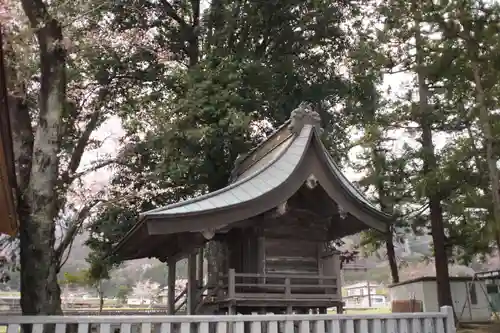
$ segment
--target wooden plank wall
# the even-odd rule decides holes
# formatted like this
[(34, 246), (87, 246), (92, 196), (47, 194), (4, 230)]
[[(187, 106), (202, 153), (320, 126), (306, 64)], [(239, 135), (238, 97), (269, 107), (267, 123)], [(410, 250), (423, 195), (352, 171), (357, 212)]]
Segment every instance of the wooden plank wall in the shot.
[(282, 239), (264, 238), (265, 248), (265, 273), (283, 273), (306, 274), (318, 274), (318, 260), (317, 243), (312, 241), (299, 240), (293, 239)]

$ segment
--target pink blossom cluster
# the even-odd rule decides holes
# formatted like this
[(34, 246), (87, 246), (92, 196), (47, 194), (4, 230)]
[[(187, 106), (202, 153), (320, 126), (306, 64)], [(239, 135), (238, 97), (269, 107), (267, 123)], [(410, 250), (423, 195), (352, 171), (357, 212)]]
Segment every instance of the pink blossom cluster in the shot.
[(8, 1), (10, 0), (0, 0), (0, 24), (4, 24), (12, 19), (11, 13)]

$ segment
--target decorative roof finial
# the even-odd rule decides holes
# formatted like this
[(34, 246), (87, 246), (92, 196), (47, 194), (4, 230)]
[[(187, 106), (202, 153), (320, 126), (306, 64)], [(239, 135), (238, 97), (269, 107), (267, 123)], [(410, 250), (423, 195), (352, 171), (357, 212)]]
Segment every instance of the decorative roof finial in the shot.
[(320, 116), (317, 112), (313, 110), (311, 104), (307, 102), (301, 102), (298, 107), (291, 112), (289, 128), (294, 134), (299, 134), (305, 124), (311, 125), (321, 132), (324, 130), (321, 127), (321, 120)]

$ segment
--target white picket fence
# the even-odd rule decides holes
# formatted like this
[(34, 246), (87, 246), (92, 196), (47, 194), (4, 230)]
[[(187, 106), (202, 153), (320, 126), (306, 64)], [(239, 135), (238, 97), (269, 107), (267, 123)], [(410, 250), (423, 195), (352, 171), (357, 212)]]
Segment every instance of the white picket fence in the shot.
[[(402, 313), (358, 315), (248, 315), (192, 316), (183, 315), (175, 316), (7, 316), (0, 319), (0, 325), (8, 326), (6, 333), (19, 333), (22, 324), (32, 324), (32, 333), (43, 333), (46, 324), (55, 324), (55, 333), (66, 333), (70, 332), (87, 333), (220, 333), (456, 333), (453, 311), (452, 307), (443, 307), (440, 312), (428, 313)], [(67, 329), (72, 323), (74, 329)]]

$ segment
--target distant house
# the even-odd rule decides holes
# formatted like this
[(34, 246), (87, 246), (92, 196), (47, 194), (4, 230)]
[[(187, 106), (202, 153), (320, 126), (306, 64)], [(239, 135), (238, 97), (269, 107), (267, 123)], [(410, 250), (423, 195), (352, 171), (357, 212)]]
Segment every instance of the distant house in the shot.
[[(181, 295), (185, 289), (187, 285), (187, 279), (177, 279), (175, 283), (175, 292), (176, 298), (179, 297), (177, 304), (178, 304), (182, 303), (185, 297)], [(158, 303), (161, 304), (167, 304), (168, 292), (168, 287), (164, 287), (158, 294), (156, 297)]]
[(128, 298), (127, 301), (127, 305), (132, 305), (136, 306), (143, 305), (150, 305), (152, 304), (152, 300), (148, 298)]
[[(492, 314), (492, 305), (488, 298), (487, 285), (484, 280), (471, 277), (450, 277), (450, 285), (454, 311), (457, 319), (462, 322), (471, 322), (490, 321)], [(422, 310), (425, 312), (435, 312), (439, 311), (437, 295), (437, 287), (436, 278), (432, 276), (421, 277), (394, 284), (389, 286), (392, 301), (403, 301), (414, 300), (422, 303)]]
[(375, 282), (365, 281), (354, 284), (345, 286), (344, 288), (345, 292), (343, 296), (343, 300), (345, 304), (346, 309), (380, 308), (389, 306), (388, 298), (384, 291), (383, 286)]

